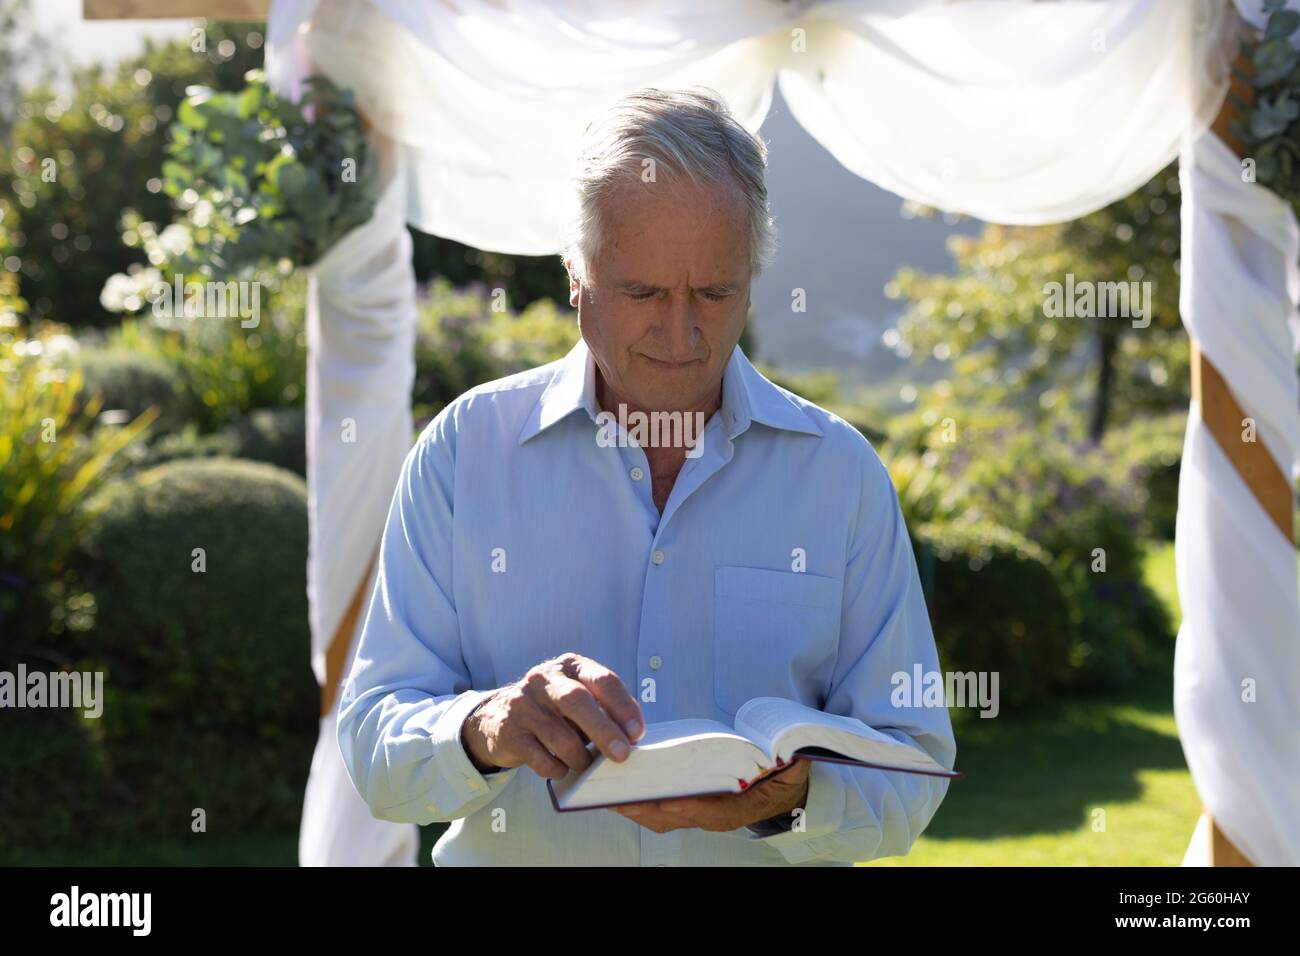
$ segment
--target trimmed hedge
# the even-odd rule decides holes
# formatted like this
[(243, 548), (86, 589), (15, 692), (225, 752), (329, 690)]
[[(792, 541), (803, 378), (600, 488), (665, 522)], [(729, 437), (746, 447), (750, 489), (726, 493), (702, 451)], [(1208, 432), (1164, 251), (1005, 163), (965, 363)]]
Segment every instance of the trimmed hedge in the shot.
[(157, 406), (161, 413), (151, 429), (153, 434), (164, 434), (179, 428), (188, 420), (192, 412), (176, 368), (158, 357), (138, 354), (119, 348), (87, 348), (78, 353), (74, 366), (82, 372), (83, 384), (79, 394), (79, 402), (84, 405), (93, 394), (102, 396), (102, 410), (125, 410), (133, 420), (151, 406)]
[(928, 524), (912, 528), (913, 543), (943, 670), (999, 672), (999, 698), (1004, 709), (1030, 707), (1047, 702), (1069, 677), (1070, 656), (1075, 630), (1070, 605), (1043, 549), (1013, 531), (991, 524)]
[(192, 427), (163, 438), (141, 454), (141, 460), (135, 467), (140, 470), (183, 459), (234, 458), (263, 462), (285, 469), (305, 478), (306, 460), (306, 433), (305, 410), (299, 406), (273, 409), (259, 409), (210, 435), (201, 435)]
[[(96, 818), (82, 826), (119, 837), (189, 834), (191, 810), (204, 808), (210, 834), (295, 828), (316, 734), (319, 693), (310, 670), (306, 590), (307, 502), (304, 482), (285, 470), (254, 462), (214, 459), (171, 462), (110, 486), (86, 505), (91, 522), (73, 566), (82, 588), (94, 598), (94, 626), (71, 639), (80, 670), (104, 670), (104, 716), (69, 731), (92, 734), (100, 753)], [(127, 793), (131, 799), (108, 812), (104, 800)], [(31, 790), (32, 812), (40, 812), (40, 790)], [(203, 549), (204, 571), (195, 570), (197, 548)]]
[(259, 409), (223, 429), (221, 434), (228, 437), (232, 444), (231, 457), (245, 458), (277, 466), (303, 477), (306, 473), (306, 421), (304, 407), (291, 407), (278, 409)]
[[(92, 650), (113, 667), (112, 686), (117, 693), (145, 692), (162, 712), (180, 714), (192, 711), (200, 725), (271, 723), (314, 711), (316, 692), (305, 667), (308, 630), (305, 570), (307, 546), (306, 486), (284, 470), (253, 462), (213, 459), (169, 463), (112, 486), (87, 504), (93, 520), (82, 545), (81, 579), (97, 600)], [(202, 549), (205, 570), (195, 571), (195, 549)]]
[(1164, 606), (1143, 578), (1142, 514), (1133, 482), (1113, 482), (1105, 454), (1089, 442), (1069, 442), (1039, 430), (1006, 427), (968, 435), (962, 442), (927, 449), (922, 461), (924, 467), (944, 471), (946, 490), (939, 494), (908, 494), (902, 497), (915, 518), (1004, 527), (1034, 543), (1045, 552), (1075, 624), (1069, 656), (1068, 692), (1076, 693), (1119, 690), (1144, 671), (1169, 664), (1175, 633)]

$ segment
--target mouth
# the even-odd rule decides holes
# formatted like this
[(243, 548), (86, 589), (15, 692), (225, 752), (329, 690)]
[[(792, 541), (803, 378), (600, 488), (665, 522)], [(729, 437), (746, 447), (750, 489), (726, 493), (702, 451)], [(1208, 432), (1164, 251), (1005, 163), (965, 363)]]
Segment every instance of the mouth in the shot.
[(656, 359), (643, 354), (639, 356), (654, 367), (667, 371), (678, 371), (683, 370), (701, 363), (703, 359), (697, 359), (680, 362), (673, 362)]

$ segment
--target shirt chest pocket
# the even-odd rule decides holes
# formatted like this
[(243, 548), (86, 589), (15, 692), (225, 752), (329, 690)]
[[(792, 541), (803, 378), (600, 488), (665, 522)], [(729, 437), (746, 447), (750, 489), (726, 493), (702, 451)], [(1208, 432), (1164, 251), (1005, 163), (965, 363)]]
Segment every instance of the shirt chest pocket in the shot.
[(831, 679), (837, 652), (842, 584), (836, 579), (811, 574), (732, 566), (718, 566), (715, 571), (713, 639), (714, 692), (717, 705), (731, 716), (750, 698), (762, 696), (783, 697), (818, 707)]

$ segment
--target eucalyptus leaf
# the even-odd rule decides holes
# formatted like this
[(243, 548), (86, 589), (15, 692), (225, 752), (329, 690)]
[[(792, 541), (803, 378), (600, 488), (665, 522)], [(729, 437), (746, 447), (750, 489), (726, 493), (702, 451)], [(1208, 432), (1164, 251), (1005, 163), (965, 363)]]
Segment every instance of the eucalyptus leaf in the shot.
[(207, 125), (207, 118), (198, 108), (196, 103), (189, 98), (180, 102), (177, 112), (177, 120), (185, 127), (196, 130), (203, 130)]
[(1300, 61), (1300, 56), (1292, 44), (1284, 37), (1263, 41), (1255, 51), (1253, 57), (1255, 72), (1254, 84), (1256, 88), (1266, 87), (1282, 79), (1294, 69)]
[(1288, 9), (1282, 9), (1269, 18), (1265, 34), (1266, 39), (1286, 38), (1291, 36), (1300, 25), (1300, 12)]
[(1282, 134), (1300, 113), (1300, 108), (1295, 103), (1283, 100), (1276, 104), (1263, 102), (1251, 113), (1250, 128), (1252, 134), (1256, 139), (1266, 140)]
[[(313, 263), (340, 237), (371, 217), (380, 179), (359, 116), (351, 105), (353, 99), (321, 76), (308, 79), (302, 105), (279, 98), (258, 72), (250, 72), (247, 86), (239, 92), (214, 94), (211, 90), (193, 90), (194, 98), (183, 102), (172, 125), (168, 159), (163, 167), (164, 191), (173, 198), (193, 192), (197, 202), (210, 204), (214, 214), (206, 227), (194, 227), (194, 261), (186, 271), (232, 276), (285, 261), (301, 266)], [(345, 157), (356, 161), (357, 183), (343, 183), (339, 171)], [(307, 123), (302, 106), (308, 102), (320, 122)]]

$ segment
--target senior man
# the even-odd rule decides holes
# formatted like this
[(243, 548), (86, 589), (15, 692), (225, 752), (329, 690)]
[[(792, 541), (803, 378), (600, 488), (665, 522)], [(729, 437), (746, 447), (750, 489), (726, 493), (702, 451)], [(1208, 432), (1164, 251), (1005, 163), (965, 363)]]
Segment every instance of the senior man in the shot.
[[(443, 410), (422, 434), (405, 462), (381, 544), (377, 581), (354, 664), (343, 690), (338, 739), (351, 779), (378, 819), (452, 824), (434, 848), (434, 864), (607, 864), (612, 865), (841, 864), (906, 853), (944, 799), (947, 779), (798, 759), (736, 795), (685, 798), (565, 814), (554, 811), (545, 783), (590, 764), (594, 751), (623, 761), (647, 723), (702, 716), (727, 722), (753, 696), (776, 696), (863, 721), (953, 767), (955, 743), (946, 709), (891, 701), (894, 674), (939, 668), (913, 554), (890, 478), (871, 446), (850, 424), (763, 378), (739, 349), (753, 280), (775, 247), (764, 179), (766, 149), (707, 91), (644, 91), (626, 97), (589, 127), (575, 175), (576, 213), (564, 256), (582, 338), (565, 359), (472, 389)], [(680, 425), (669, 431), (634, 427), (664, 412)]]

